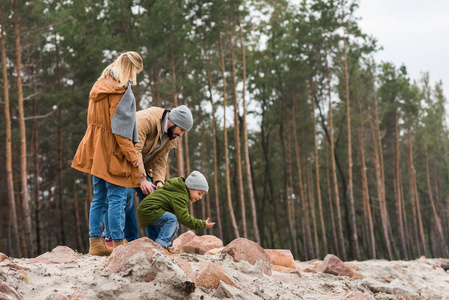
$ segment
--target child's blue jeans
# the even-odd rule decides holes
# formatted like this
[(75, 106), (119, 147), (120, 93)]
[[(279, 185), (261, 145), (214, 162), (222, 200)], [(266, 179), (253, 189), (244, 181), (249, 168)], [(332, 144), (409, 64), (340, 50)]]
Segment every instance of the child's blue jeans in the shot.
[(160, 218), (147, 227), (148, 232), (148, 236), (154, 241), (161, 246), (166, 248), (170, 246), (179, 228), (179, 224), (177, 218), (174, 214), (169, 212), (165, 212)]
[[(103, 223), (102, 216), (102, 210), (106, 207), (108, 215), (109, 227), (113, 241), (120, 241), (124, 239), (125, 212), (125, 208), (127, 196), (127, 188), (110, 183), (96, 176), (92, 176), (94, 193), (93, 191), (93, 197), (90, 209), (89, 224), (89, 238), (98, 238), (101, 236)], [(109, 204), (106, 203), (106, 199), (108, 199)]]

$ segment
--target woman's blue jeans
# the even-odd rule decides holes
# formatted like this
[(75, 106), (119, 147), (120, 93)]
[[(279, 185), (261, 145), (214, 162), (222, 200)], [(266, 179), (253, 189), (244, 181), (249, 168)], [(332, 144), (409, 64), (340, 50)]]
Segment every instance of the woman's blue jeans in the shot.
[[(134, 188), (127, 188), (127, 197), (125, 209), (125, 220), (124, 235), (125, 239), (129, 242), (138, 239), (138, 230), (137, 221), (135, 213), (134, 198)], [(111, 232), (109, 226), (107, 208), (106, 206), (105, 208), (102, 213), (104, 224), (105, 229), (103, 233), (107, 239), (111, 239)], [(107, 206), (108, 200), (106, 204)]]
[(148, 228), (150, 228), (148, 234), (151, 239), (161, 246), (166, 248), (170, 246), (179, 228), (179, 224), (177, 218), (174, 214), (169, 212), (165, 212), (160, 218), (151, 224)]
[(120, 241), (124, 239), (125, 213), (125, 208), (127, 196), (127, 188), (113, 184), (95, 176), (92, 176), (93, 186), (93, 197), (90, 209), (89, 224), (89, 238), (98, 238), (101, 236), (103, 223), (102, 214), (103, 210), (107, 211), (108, 217), (109, 229), (111, 233), (111, 236), (114, 241)]

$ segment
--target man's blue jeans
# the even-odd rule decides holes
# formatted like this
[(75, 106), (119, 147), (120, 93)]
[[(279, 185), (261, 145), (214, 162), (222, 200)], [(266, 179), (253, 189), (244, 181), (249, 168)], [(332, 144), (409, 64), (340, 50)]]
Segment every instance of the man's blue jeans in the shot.
[[(136, 217), (135, 213), (134, 198), (134, 192), (133, 188), (127, 188), (127, 197), (125, 209), (125, 219), (124, 236), (127, 241), (132, 241), (138, 238), (138, 229)], [(103, 218), (105, 227), (104, 234), (107, 239), (111, 238), (111, 233), (109, 229), (109, 226), (107, 210), (107, 205), (105, 210), (103, 208)]]
[[(152, 225), (150, 225), (146, 227), (146, 231), (149, 238), (151, 238), (154, 242), (155, 240), (156, 239), (152, 239), (151, 236), (154, 236), (155, 229), (152, 228)], [(147, 195), (143, 194), (143, 193), (140, 187), (136, 188), (134, 188), (139, 198), (139, 202), (141, 202)], [(152, 183), (152, 179), (149, 177), (147, 177), (147, 180), (151, 183)], [(153, 187), (153, 191), (154, 193), (154, 189)], [(157, 235), (156, 236), (157, 238)]]
[(179, 228), (179, 224), (177, 218), (174, 214), (169, 212), (165, 212), (161, 217), (150, 225), (151, 229), (148, 233), (149, 237), (154, 241), (161, 246), (166, 248), (170, 246)]
[(109, 227), (111, 232), (111, 236), (114, 241), (120, 241), (124, 239), (125, 213), (125, 209), (127, 194), (127, 188), (113, 184), (95, 176), (92, 176), (93, 186), (93, 197), (90, 209), (89, 226), (89, 238), (98, 238), (101, 236), (103, 223), (102, 216), (102, 211), (107, 210)]

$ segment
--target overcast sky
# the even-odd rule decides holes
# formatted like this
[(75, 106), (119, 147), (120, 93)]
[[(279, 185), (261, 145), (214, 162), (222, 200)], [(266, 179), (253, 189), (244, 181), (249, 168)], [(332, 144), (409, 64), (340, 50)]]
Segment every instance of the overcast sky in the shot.
[(361, 0), (356, 15), (362, 18), (359, 23), (364, 33), (374, 36), (383, 48), (375, 57), (377, 62), (386, 61), (392, 62), (397, 66), (404, 64), (407, 68), (410, 78), (419, 80), (421, 72), (429, 72), (432, 86), (438, 79), (443, 81), (444, 94), (448, 100), (449, 98), (449, 0)]

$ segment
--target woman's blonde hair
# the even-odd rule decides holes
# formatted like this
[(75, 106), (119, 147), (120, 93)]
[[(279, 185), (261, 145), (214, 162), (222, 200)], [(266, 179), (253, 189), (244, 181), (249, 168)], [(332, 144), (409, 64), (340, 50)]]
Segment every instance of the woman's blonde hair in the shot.
[(105, 68), (101, 75), (99, 79), (106, 78), (110, 76), (120, 83), (120, 86), (126, 86), (130, 80), (132, 85), (137, 85), (136, 75), (143, 69), (143, 61), (140, 55), (133, 51), (129, 51), (121, 54), (115, 61)]

